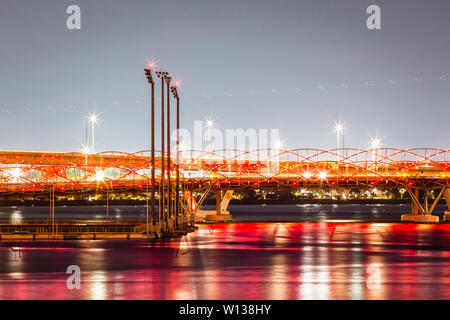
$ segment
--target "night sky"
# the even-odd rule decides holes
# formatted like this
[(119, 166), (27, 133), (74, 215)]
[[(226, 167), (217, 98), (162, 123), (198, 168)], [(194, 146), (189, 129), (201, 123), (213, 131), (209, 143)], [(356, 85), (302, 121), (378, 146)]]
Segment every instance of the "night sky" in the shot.
[[(182, 80), (182, 127), (192, 130), (194, 121), (212, 118), (219, 129), (234, 128), (279, 129), (288, 148), (336, 148), (336, 136), (332, 128), (334, 122), (341, 121), (345, 124), (345, 142), (348, 147), (368, 148), (371, 135), (383, 138), (383, 146), (404, 148), (423, 147), (449, 148), (450, 124), (450, 1), (405, 0), (385, 1), (346, 0), (274, 1), (257, 0), (197, 1), (193, 0), (149, 1), (126, 0), (47, 1), (2, 0), (0, 6), (0, 148), (42, 150), (79, 151), (84, 140), (85, 116), (94, 111), (101, 116), (95, 132), (96, 151), (119, 150), (133, 152), (149, 148), (149, 89), (143, 70), (147, 59), (155, 59), (162, 68)], [(366, 9), (371, 3), (381, 6), (381, 30), (368, 30), (366, 26)], [(81, 30), (68, 30), (66, 26), (66, 7), (72, 4), (81, 6)]]

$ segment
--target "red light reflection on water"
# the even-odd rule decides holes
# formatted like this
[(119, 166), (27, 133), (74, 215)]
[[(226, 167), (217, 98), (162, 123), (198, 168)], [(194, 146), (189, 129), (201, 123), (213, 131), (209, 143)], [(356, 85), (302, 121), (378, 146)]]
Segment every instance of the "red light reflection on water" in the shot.
[[(153, 243), (137, 241), (0, 242), (0, 299), (450, 299), (450, 263), (450, 224), (430, 225), (379, 223), (337, 223), (241, 223), (201, 225), (196, 232), (176, 241)], [(66, 286), (67, 277), (66, 270), (69, 265), (78, 265), (81, 269), (81, 290), (69, 290)], [(19, 251), (9, 248), (20, 247)]]

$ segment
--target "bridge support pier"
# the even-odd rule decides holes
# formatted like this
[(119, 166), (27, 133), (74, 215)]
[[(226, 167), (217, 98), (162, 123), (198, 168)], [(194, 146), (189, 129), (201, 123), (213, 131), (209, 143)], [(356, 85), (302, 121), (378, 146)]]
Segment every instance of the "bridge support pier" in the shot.
[(409, 222), (426, 223), (439, 223), (439, 217), (431, 214), (439, 201), (446, 191), (447, 187), (443, 187), (431, 206), (429, 208), (428, 201), (428, 190), (424, 188), (424, 203), (422, 207), (419, 198), (419, 189), (414, 187), (414, 193), (412, 189), (407, 186), (407, 190), (411, 198), (412, 205), (411, 208), (411, 214), (405, 214), (401, 216), (401, 221)]
[(216, 210), (204, 210), (200, 208), (202, 204), (210, 190), (208, 187), (204, 192), (199, 201), (197, 202), (192, 195), (191, 191), (185, 191), (184, 195), (186, 200), (189, 212), (195, 216), (195, 222), (212, 221), (231, 221), (232, 217), (227, 209), (233, 193), (233, 190), (227, 190), (222, 199), (221, 193), (221, 189), (216, 191)]
[(214, 214), (210, 214), (205, 216), (205, 220), (208, 221), (231, 221), (232, 217), (227, 209), (233, 190), (227, 190), (222, 200), (221, 191), (222, 190), (216, 190), (216, 213)]

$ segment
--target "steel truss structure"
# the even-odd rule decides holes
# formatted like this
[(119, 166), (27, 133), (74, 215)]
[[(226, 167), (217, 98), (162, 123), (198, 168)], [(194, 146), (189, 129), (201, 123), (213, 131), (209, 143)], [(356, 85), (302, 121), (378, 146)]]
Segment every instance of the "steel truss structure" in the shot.
[[(179, 164), (174, 160), (168, 174), (174, 177), (176, 166), (180, 168), (180, 182), (184, 189), (196, 190), (208, 187), (215, 189), (272, 189), (309, 187), (320, 188), (359, 188), (370, 187), (420, 189), (444, 188), (450, 186), (450, 150), (423, 148), (410, 149), (406, 150), (390, 148), (366, 150), (348, 148), (329, 150), (309, 149), (240, 151), (236, 150), (204, 151), (183, 151), (171, 153), (172, 159), (180, 159)], [(145, 192), (152, 183), (157, 186), (161, 178), (161, 152), (155, 152), (155, 165), (156, 171), (155, 182), (150, 178), (151, 159), (149, 150), (134, 153), (116, 152), (103, 152), (95, 154), (0, 150), (0, 194), (29, 193), (49, 193), (52, 189), (59, 193), (108, 191), (113, 192)]]

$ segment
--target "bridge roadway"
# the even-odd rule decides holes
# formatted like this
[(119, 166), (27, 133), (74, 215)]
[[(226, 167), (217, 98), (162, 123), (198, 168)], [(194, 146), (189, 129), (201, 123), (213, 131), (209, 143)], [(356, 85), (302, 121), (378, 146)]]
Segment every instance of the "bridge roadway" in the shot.
[[(347, 148), (331, 150), (305, 149), (285, 150), (258, 150), (249, 152), (233, 150), (224, 150), (211, 152), (199, 151), (182, 151), (178, 152), (181, 188), (186, 191), (211, 190), (267, 189), (298, 188), (306, 187), (317, 188), (406, 188), (412, 200), (412, 215), (405, 215), (404, 219), (409, 221), (436, 222), (437, 216), (430, 216), (438, 202), (443, 196), (450, 208), (450, 171), (449, 150), (422, 148), (404, 150), (388, 148), (365, 150)], [(58, 194), (121, 192), (147, 191), (151, 183), (150, 173), (151, 165), (151, 157), (148, 151), (134, 153), (114, 152), (104, 152), (95, 154), (2, 150), (0, 154), (0, 195), (23, 194), (50, 194), (52, 190)], [(158, 188), (162, 180), (161, 168), (162, 158), (161, 152), (156, 152), (155, 163), (156, 177), (154, 184)], [(170, 170), (171, 182), (175, 182), (176, 163), (177, 153), (171, 153), (171, 166)], [(440, 189), (432, 205), (428, 205), (428, 193), (429, 189)], [(220, 206), (220, 193), (216, 192)], [(423, 201), (422, 206), (420, 192), (421, 188)], [(216, 210), (225, 212), (226, 208)], [(167, 164), (167, 153), (164, 159)]]
[[(373, 150), (345, 149), (333, 150), (302, 149), (292, 150), (261, 150), (250, 152), (243, 152), (232, 150), (224, 150), (215, 152), (195, 151), (183, 151), (179, 153), (180, 161), (180, 176), (183, 184), (193, 189), (201, 188), (210, 185), (213, 189), (284, 188), (315, 187), (342, 187), (351, 188), (374, 187), (395, 188), (408, 186), (414, 188), (437, 188), (449, 185), (450, 177), (449, 150), (423, 148), (405, 150), (385, 148)], [(148, 151), (134, 153), (114, 152), (104, 152), (95, 154), (2, 150), (0, 154), (0, 193), (10, 193), (45, 192), (54, 187), (59, 191), (101, 189), (107, 188), (114, 191), (146, 188), (150, 183), (151, 160)], [(160, 182), (161, 153), (156, 151), (155, 166), (157, 171), (156, 186)], [(171, 177), (175, 177), (176, 154), (172, 153)]]

